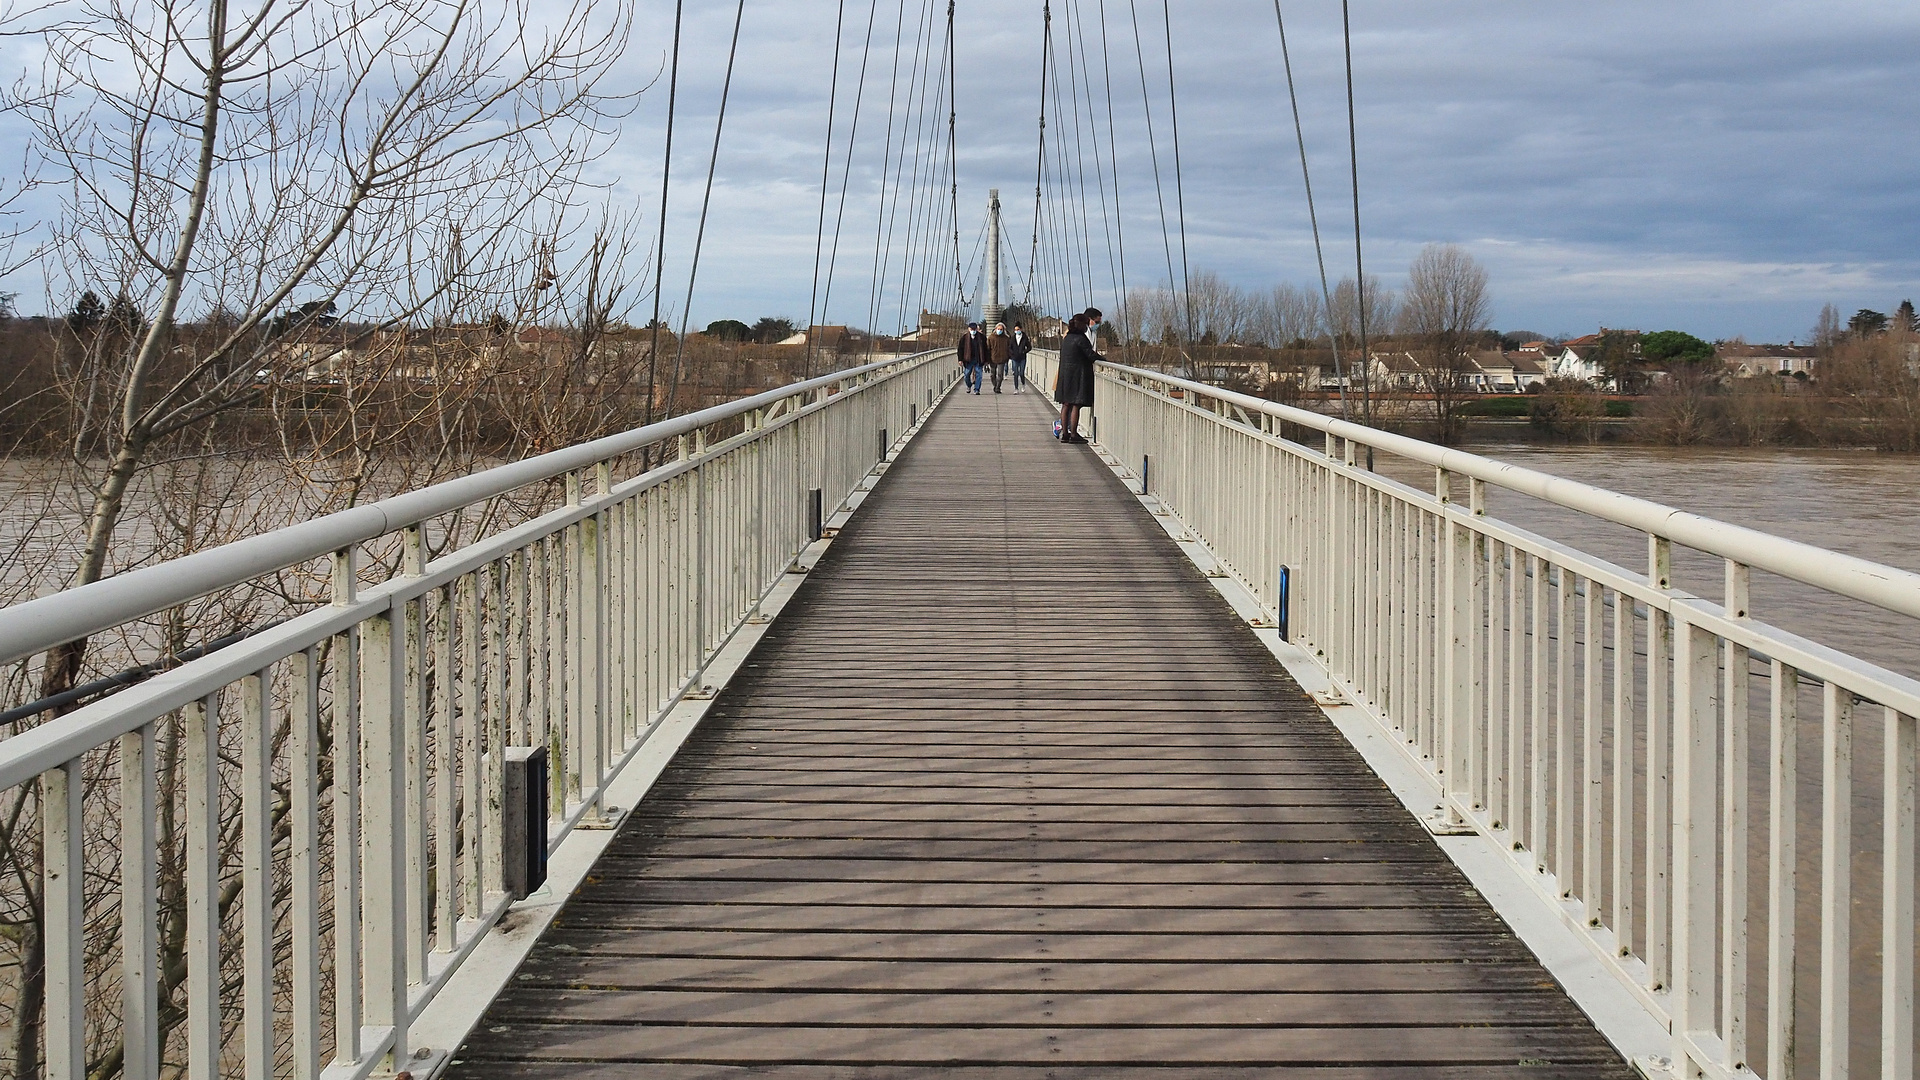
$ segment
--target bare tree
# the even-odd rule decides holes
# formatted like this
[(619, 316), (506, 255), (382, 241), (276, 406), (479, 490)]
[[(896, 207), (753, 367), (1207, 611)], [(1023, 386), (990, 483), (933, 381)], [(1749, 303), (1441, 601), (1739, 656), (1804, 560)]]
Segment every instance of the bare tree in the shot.
[[(38, 248), (58, 291), (94, 297), (55, 329), (57, 381), (69, 405), (67, 482), (78, 495), (80, 529), (57, 580), (76, 587), (147, 558), (166, 557), (262, 527), (235, 514), (288, 510), (254, 500), (253, 479), (215, 439), (247, 433), (240, 418), (281, 387), (336, 367), (462, 292), (511, 298), (525, 277), (526, 236), (579, 189), (580, 170), (608, 145), (609, 123), (628, 99), (601, 89), (624, 47), (631, 15), (627, 0), (583, 0), (537, 9), (522, 0), (484, 7), (469, 0), (398, 0), (317, 5), (301, 0), (115, 0), (43, 29), (44, 66), (5, 102), (30, 122), (40, 184), (60, 201)], [(37, 1074), (41, 1021), (39, 896), (7, 889), (6, 935), (17, 963), (5, 1058), (17, 1076)], [(25, 786), (0, 803), (0, 875), (27, 882), (38, 862), (35, 792)], [(191, 630), (245, 620), (226, 597), (163, 615), (154, 634), (110, 651), (176, 654)], [(74, 687), (89, 664), (87, 641), (50, 651), (38, 677), (43, 697)], [(369, 472), (362, 454), (343, 498), (356, 500)], [(118, 1070), (117, 1051), (103, 1046), (96, 1068), (102, 1076)], [(390, 374), (362, 383), (389, 393), (401, 382)], [(159, 526), (130, 529), (129, 516), (152, 512)], [(115, 539), (123, 533), (141, 538), (124, 554)]]
[(1399, 302), (1394, 292), (1382, 286), (1377, 276), (1369, 274), (1362, 289), (1352, 278), (1343, 278), (1332, 291), (1328, 328), (1342, 354), (1352, 357), (1347, 366), (1348, 379), (1356, 377), (1361, 396), (1363, 423), (1373, 423), (1374, 373), (1370, 356), (1357, 355), (1362, 340), (1370, 335), (1376, 336), (1394, 324)]
[[(582, 166), (604, 147), (604, 121), (621, 100), (599, 89), (624, 44), (630, 14), (621, 0), (534, 11), (526, 0), (486, 9), (470, 0), (313, 5), (299, 0), (261, 0), (251, 8), (225, 0), (124, 0), (46, 32), (47, 53), (40, 84), (19, 98), (47, 165), (43, 180), (61, 193), (62, 211), (48, 245), (67, 281), (99, 283), (132, 313), (124, 333), (95, 335), (85, 363), (101, 394), (101, 410), (80, 444), (100, 451), (105, 464), (90, 475), (91, 509), (70, 586), (105, 575), (128, 490), (157, 447), (250, 398), (259, 372), (312, 363), (310, 352), (281, 349), (286, 332), (325, 321), (342, 309), (370, 314), (374, 324), (406, 320), (456, 283), (483, 275), (538, 206), (566, 197)], [(49, 655), (42, 691), (72, 686), (85, 652), (83, 641)], [(218, 333), (183, 335), (185, 322), (217, 313)], [(444, 262), (435, 275), (421, 272), (436, 257)]]
[(1462, 423), (1459, 408), (1471, 392), (1472, 352), (1491, 315), (1487, 272), (1461, 247), (1450, 244), (1430, 244), (1423, 248), (1409, 269), (1403, 312), (1403, 326), (1415, 342), (1424, 386), (1432, 396), (1438, 437), (1443, 442), (1457, 441)]
[(1266, 344), (1279, 348), (1289, 348), (1302, 341), (1310, 341), (1319, 335), (1321, 326), (1321, 300), (1313, 290), (1288, 283), (1273, 287), (1261, 299), (1261, 335)]

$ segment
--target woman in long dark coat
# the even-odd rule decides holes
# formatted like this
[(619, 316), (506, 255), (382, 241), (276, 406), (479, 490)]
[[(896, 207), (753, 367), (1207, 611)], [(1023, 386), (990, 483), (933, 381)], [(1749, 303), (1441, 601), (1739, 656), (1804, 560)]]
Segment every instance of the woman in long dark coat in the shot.
[(1060, 349), (1054, 397), (1062, 407), (1060, 441), (1068, 443), (1084, 443), (1088, 441), (1077, 432), (1081, 410), (1094, 404), (1094, 363), (1101, 358), (1093, 348), (1088, 331), (1099, 316), (1095, 309), (1072, 316)]

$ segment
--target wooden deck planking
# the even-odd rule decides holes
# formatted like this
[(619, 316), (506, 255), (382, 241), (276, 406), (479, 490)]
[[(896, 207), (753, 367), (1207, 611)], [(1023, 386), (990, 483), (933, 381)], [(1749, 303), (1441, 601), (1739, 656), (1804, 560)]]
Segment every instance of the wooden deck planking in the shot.
[(1633, 1073), (1088, 448), (1054, 444), (1032, 397), (981, 395), (945, 405), (870, 497), (456, 1057), (455, 1078), (788, 1076), (797, 1080), (886, 1080), (935, 1072), (955, 1080), (1207, 1076), (1619, 1078)]

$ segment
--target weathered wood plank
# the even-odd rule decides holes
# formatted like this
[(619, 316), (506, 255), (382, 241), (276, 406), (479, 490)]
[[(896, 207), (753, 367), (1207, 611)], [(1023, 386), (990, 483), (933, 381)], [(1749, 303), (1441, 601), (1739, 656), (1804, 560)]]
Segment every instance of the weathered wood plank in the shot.
[(980, 396), (951, 402), (889, 472), (621, 833), (464, 1047), (450, 1075), (511, 1080), (748, 1077), (836, 1080), (1170, 1080), (1193, 1076), (1383, 1080), (1625, 1080), (1631, 1073), (1454, 866), (1088, 450), (1051, 443), (1031, 398)]

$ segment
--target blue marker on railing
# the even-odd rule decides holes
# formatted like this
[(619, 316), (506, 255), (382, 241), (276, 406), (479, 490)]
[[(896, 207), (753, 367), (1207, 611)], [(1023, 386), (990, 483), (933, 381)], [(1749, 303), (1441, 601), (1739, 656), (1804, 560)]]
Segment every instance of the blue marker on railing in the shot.
[(1276, 624), (1281, 641), (1290, 641), (1289, 614), (1290, 568), (1283, 564), (1279, 568), (1276, 602)]

